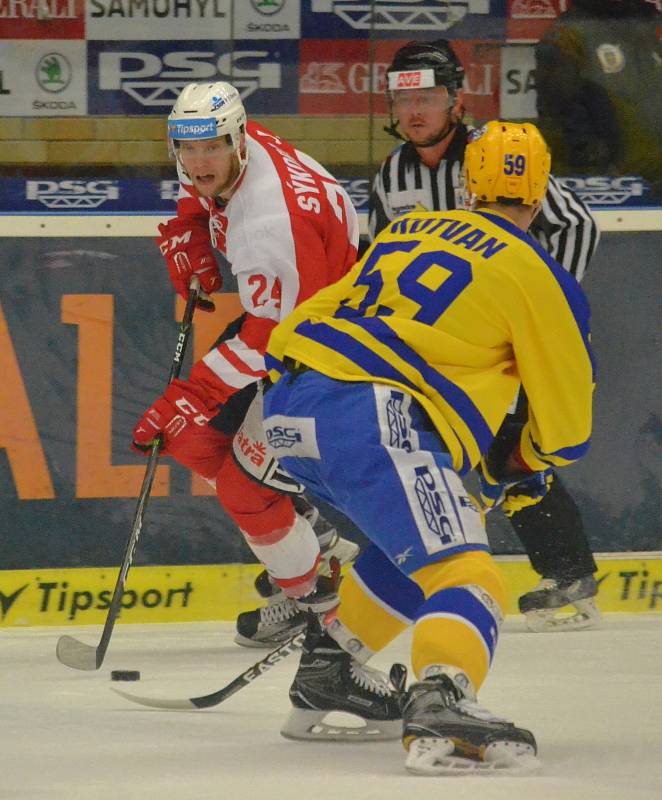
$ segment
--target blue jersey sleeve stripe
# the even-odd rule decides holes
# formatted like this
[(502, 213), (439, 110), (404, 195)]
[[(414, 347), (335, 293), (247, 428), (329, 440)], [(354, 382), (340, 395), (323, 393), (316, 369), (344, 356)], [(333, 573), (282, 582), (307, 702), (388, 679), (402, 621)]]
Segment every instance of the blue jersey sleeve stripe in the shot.
[(561, 458), (567, 461), (576, 461), (583, 457), (589, 449), (591, 440), (589, 439), (584, 442), (577, 445), (567, 447), (547, 453), (542, 451), (534, 442), (531, 442), (536, 453), (541, 460), (546, 460), (550, 458)]
[(521, 241), (530, 246), (543, 261), (556, 279), (576, 322), (586, 349), (591, 364), (594, 382), (596, 374), (596, 366), (589, 339), (590, 331), (590, 308), (586, 296), (573, 276), (560, 265), (528, 234), (509, 221), (485, 211), (476, 212)]

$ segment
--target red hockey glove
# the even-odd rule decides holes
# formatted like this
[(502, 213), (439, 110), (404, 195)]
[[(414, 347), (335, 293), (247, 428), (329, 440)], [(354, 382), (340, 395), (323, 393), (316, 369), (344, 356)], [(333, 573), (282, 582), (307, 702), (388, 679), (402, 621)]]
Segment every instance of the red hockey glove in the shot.
[[(189, 285), (193, 274), (198, 276), (202, 290), (207, 294), (220, 290), (222, 282), (215, 255), (211, 243), (208, 223), (204, 220), (196, 218), (182, 218), (176, 217), (159, 226), (160, 237), (156, 239), (158, 245), (167, 262), (171, 282), (177, 293), (185, 299), (188, 299)], [(211, 300), (199, 297), (197, 306), (206, 311), (214, 311), (214, 305)]]
[(211, 406), (201, 398), (195, 386), (185, 381), (175, 380), (170, 383), (162, 397), (149, 407), (133, 430), (132, 450), (143, 455), (150, 451), (155, 438), (160, 433), (163, 439), (160, 451), (166, 456), (176, 440), (178, 448), (187, 437), (199, 427), (203, 427), (217, 412), (216, 406)]

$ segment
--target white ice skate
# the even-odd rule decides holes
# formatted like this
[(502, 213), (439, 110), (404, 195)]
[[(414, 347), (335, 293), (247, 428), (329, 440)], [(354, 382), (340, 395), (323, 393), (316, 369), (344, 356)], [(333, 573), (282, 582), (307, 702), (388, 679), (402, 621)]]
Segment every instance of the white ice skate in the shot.
[(455, 755), (456, 749), (456, 742), (449, 738), (417, 738), (410, 745), (405, 764), (407, 770), (416, 774), (427, 775), (528, 775), (541, 771), (541, 764), (530, 745), (505, 741), (487, 745), (480, 761)]
[(521, 775), (532, 774), (540, 769), (535, 738), (531, 732), (493, 714), (488, 710), (465, 698), (462, 691), (449, 675), (440, 674), (414, 684), (407, 690), (403, 705), (403, 743), (407, 751), (405, 766), (408, 771), (424, 775)]

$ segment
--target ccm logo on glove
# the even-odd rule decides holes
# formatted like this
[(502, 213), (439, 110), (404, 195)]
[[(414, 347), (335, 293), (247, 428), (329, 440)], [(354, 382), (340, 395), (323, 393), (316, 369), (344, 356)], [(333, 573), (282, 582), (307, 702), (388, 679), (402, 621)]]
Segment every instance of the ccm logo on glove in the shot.
[[(197, 275), (202, 290), (207, 294), (220, 290), (222, 282), (215, 255), (211, 243), (208, 221), (196, 218), (185, 219), (175, 218), (159, 226), (160, 237), (156, 240), (161, 252), (165, 257), (171, 282), (177, 293), (185, 299), (188, 298), (189, 286), (193, 275)], [(211, 311), (215, 308), (213, 303), (200, 297), (197, 305), (204, 310)]]
[(163, 396), (147, 409), (133, 431), (132, 449), (137, 452), (144, 453), (150, 450), (155, 439), (160, 433), (162, 437), (161, 453), (166, 454), (176, 438), (178, 446), (195, 431), (195, 426), (202, 427), (216, 414), (216, 407), (209, 407), (197, 393), (194, 385), (180, 380), (174, 380), (168, 387)]
[[(171, 253), (177, 250), (177, 248), (190, 242), (192, 234), (192, 230), (187, 230), (181, 236), (175, 235), (168, 239), (158, 239), (159, 247), (161, 251), (162, 255), (166, 256)], [(164, 236), (168, 235), (168, 224), (159, 224), (159, 232)]]

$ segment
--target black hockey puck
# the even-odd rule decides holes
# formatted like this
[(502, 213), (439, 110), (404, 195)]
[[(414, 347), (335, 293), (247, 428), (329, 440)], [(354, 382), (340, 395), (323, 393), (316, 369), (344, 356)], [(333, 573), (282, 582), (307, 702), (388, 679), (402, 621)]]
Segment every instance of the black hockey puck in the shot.
[(111, 673), (111, 680), (116, 681), (136, 681), (140, 679), (140, 672), (131, 670), (112, 670)]

